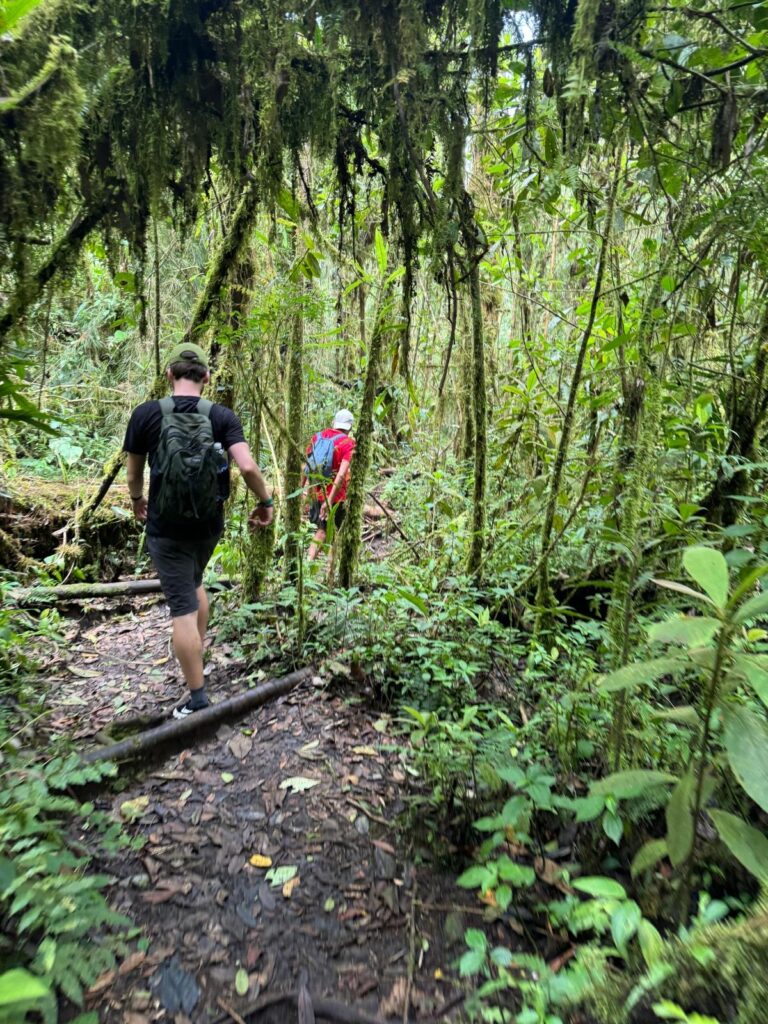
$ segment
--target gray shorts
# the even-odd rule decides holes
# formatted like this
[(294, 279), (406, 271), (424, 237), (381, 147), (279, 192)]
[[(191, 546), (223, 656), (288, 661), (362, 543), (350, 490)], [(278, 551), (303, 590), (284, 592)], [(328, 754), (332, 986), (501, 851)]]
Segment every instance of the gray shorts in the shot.
[(197, 588), (201, 586), (204, 569), (211, 557), (219, 539), (219, 535), (210, 536), (200, 540), (188, 541), (179, 541), (168, 538), (147, 535), (146, 544), (159, 577), (164, 595), (168, 603), (172, 617), (182, 616), (198, 610)]

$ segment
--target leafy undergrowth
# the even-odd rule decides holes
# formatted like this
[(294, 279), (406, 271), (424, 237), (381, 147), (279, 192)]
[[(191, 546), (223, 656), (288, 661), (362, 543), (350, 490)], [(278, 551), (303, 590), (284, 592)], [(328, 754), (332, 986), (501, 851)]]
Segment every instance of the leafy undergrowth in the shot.
[[(418, 852), (448, 869), (465, 867), (458, 884), (477, 892), (487, 926), (467, 928), (460, 971), (477, 986), (469, 1011), (478, 1020), (541, 1024), (581, 1020), (582, 1011), (602, 1020), (750, 1021), (756, 991), (733, 980), (749, 978), (750, 946), (737, 937), (749, 933), (759, 951), (765, 942), (754, 907), (759, 883), (768, 878), (768, 840), (764, 839), (768, 737), (761, 708), (768, 692), (766, 633), (756, 625), (768, 606), (759, 584), (764, 568), (747, 567), (737, 551), (727, 559), (712, 548), (688, 548), (683, 562), (691, 583), (670, 582), (648, 603), (636, 662), (601, 677), (609, 647), (608, 626), (596, 620), (577, 621), (543, 644), (500, 622), (487, 593), (465, 579), (410, 572), (406, 587), (387, 569), (372, 569), (362, 590), (329, 595), (310, 580), (304, 585), (310, 624), (300, 639), (304, 658), (323, 659), (325, 669), (398, 714), (409, 771), (409, 794), (403, 822)], [(267, 602), (240, 612), (261, 628), (228, 627), (253, 651), (295, 650), (296, 634), (279, 616), (266, 626)], [(529, 956), (491, 941), (493, 921), (511, 925), (530, 945)], [(714, 963), (710, 937), (735, 935), (728, 963)], [(296, 592), (284, 592), (277, 606), (294, 607)], [(619, 719), (619, 770), (611, 771)]]
[(0, 944), (0, 1009), (3, 1020), (23, 1020), (30, 1011), (38, 1010), (46, 1023), (57, 1020), (56, 993), (61, 993), (74, 1004), (82, 1007), (85, 992), (102, 972), (114, 966), (117, 956), (126, 953), (131, 921), (111, 909), (103, 891), (110, 877), (90, 872), (92, 858), (82, 840), (87, 839), (108, 854), (114, 854), (129, 843), (116, 821), (70, 795), (72, 788), (98, 782), (117, 773), (112, 764), (83, 766), (77, 753), (54, 757), (44, 763), (32, 762), (10, 754), (7, 744), (3, 759), (3, 785), (0, 795), (0, 880), (3, 928)]

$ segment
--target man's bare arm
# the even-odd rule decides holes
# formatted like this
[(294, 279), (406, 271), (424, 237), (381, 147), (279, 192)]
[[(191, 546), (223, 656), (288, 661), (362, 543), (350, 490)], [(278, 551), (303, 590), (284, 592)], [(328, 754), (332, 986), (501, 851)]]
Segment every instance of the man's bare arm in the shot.
[(137, 520), (145, 521), (147, 517), (147, 501), (143, 494), (144, 470), (146, 459), (145, 454), (127, 453), (127, 476), (128, 490), (133, 512)]
[(350, 467), (350, 459), (343, 459), (330, 490), (327, 494), (326, 500), (322, 505), (320, 512), (320, 518), (324, 520), (327, 518), (329, 507), (332, 505), (336, 495), (342, 486)]

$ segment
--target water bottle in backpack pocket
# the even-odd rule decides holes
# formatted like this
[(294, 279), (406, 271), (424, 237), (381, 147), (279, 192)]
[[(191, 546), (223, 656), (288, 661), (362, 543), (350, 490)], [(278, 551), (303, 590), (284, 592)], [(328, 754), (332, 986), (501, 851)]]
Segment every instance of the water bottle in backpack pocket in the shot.
[(171, 397), (160, 400), (162, 419), (158, 444), (153, 470), (158, 479), (154, 496), (155, 510), (159, 518), (168, 523), (184, 524), (215, 519), (219, 498), (218, 475), (222, 468), (223, 449), (215, 444), (210, 416), (212, 402), (200, 398), (195, 412), (177, 412)]
[(335, 437), (323, 437), (319, 433), (313, 436), (312, 444), (304, 470), (306, 476), (311, 480), (317, 481), (321, 477), (329, 481), (333, 475), (334, 445)]

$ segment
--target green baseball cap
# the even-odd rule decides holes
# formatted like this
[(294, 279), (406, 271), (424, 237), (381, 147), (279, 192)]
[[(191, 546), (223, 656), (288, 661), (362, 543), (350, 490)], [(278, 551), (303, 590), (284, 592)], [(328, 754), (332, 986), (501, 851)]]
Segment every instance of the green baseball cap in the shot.
[(207, 369), (209, 365), (207, 356), (202, 348), (194, 343), (186, 342), (182, 342), (174, 347), (169, 353), (165, 363), (167, 367), (177, 362), (184, 361), (195, 362)]

